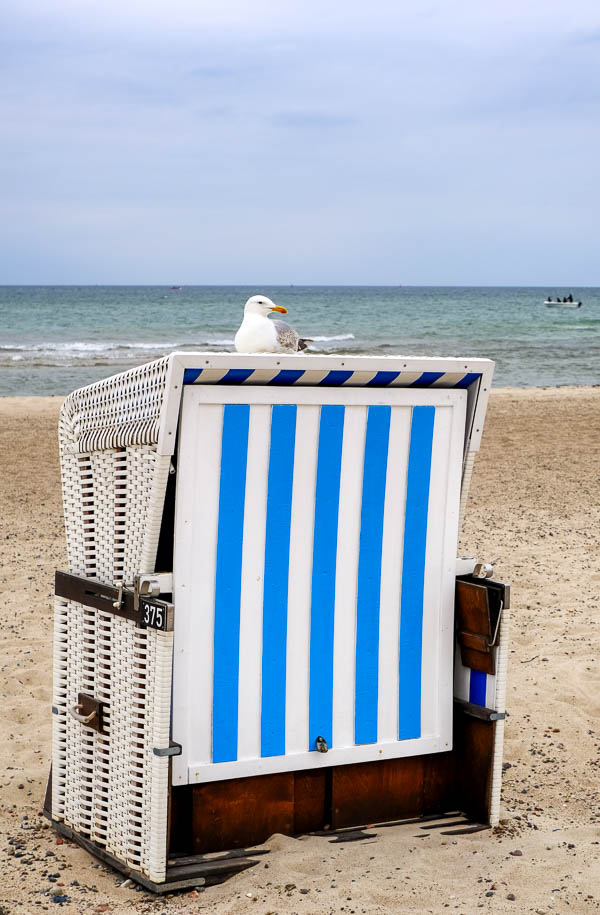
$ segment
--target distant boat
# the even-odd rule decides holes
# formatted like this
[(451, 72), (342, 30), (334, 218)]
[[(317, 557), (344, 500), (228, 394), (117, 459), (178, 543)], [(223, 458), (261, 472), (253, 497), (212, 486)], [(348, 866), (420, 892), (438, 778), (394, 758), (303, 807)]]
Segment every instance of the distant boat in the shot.
[(551, 299), (549, 299), (544, 302), (544, 304), (549, 307), (572, 308), (577, 308), (581, 307), (582, 303), (581, 301), (559, 301), (561, 300), (554, 301)]
[(184, 287), (180, 286), (172, 286), (169, 288), (173, 291), (178, 291), (182, 289)]

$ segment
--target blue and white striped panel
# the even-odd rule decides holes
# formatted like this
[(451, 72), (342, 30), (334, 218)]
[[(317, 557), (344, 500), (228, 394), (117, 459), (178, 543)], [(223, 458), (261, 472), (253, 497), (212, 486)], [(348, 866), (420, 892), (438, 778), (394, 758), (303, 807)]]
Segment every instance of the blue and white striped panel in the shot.
[[(496, 677), (480, 671), (476, 671), (463, 666), (459, 647), (456, 645), (455, 654), (454, 692), (455, 698), (470, 702), (474, 704), (496, 710)], [(496, 647), (492, 651), (497, 652)]]
[(481, 378), (481, 373), (468, 372), (400, 371), (355, 371), (340, 369), (324, 370), (232, 368), (228, 369), (200, 368), (184, 369), (184, 385), (199, 384), (214, 384), (237, 385), (243, 384), (296, 385), (316, 385), (342, 387), (362, 386), (373, 387), (389, 387), (404, 386), (420, 388), (435, 387), (458, 388), (467, 388)]
[[(174, 738), (186, 745), (186, 755), (198, 770), (230, 763), (314, 753), (317, 736), (324, 738), (331, 750), (410, 740), (434, 734), (440, 722), (437, 702), (443, 530), (447, 516), (447, 467), (454, 420), (452, 406), (359, 404), (215, 403), (195, 403), (194, 429), (183, 423), (178, 475), (178, 535), (175, 560), (175, 585), (193, 595), (193, 612), (177, 619), (174, 674)], [(186, 681), (178, 671), (178, 655), (188, 653)]]

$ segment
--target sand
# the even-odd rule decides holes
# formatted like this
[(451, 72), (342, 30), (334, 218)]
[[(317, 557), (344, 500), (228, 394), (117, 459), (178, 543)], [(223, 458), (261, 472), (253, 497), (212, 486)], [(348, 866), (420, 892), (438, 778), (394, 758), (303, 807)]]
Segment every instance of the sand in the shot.
[(463, 912), (591, 912), (600, 908), (600, 732), (599, 557), (600, 388), (497, 390), (492, 396), (461, 546), (463, 552), (494, 563), (496, 576), (512, 582), (513, 618), (505, 756), (506, 764), (500, 829), (457, 838), (406, 826), (390, 828), (363, 842), (332, 845), (328, 837), (271, 838), (269, 860), (217, 887), (163, 899), (119, 885), (123, 879), (74, 845), (60, 843), (41, 815), (51, 750), (51, 598), (53, 571), (65, 567), (56, 437), (59, 398), (8, 398), (0, 400), (1, 533), (0, 546), (0, 639), (2, 647), (0, 679), (0, 914), (58, 909), (54, 893), (69, 897), (62, 907), (69, 912), (157, 912), (288, 913)]

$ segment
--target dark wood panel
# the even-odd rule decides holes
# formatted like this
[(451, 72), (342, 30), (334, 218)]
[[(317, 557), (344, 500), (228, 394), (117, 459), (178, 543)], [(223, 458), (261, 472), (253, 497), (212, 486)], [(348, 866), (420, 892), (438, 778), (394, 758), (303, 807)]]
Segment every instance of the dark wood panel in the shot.
[(457, 773), (456, 778), (457, 800), (459, 808), (472, 819), (481, 823), (489, 822), (490, 797), (494, 739), (496, 723), (476, 719), (463, 714), (456, 714), (455, 719), (455, 741), (457, 760)]
[(331, 793), (330, 789), (331, 777), (331, 769), (322, 770), (305, 770), (294, 773), (294, 834), (300, 834), (322, 830), (331, 824)]
[(438, 813), (461, 808), (457, 800), (456, 783), (456, 755), (455, 751), (430, 754), (423, 757), (424, 774), (422, 814)]
[(294, 834), (294, 773), (280, 773), (271, 775), (194, 785), (192, 806), (193, 828), (193, 854), (199, 854), (261, 844), (274, 833)]
[(336, 829), (348, 826), (356, 826), (422, 814), (424, 773), (423, 757), (411, 757), (402, 759), (386, 760), (335, 767), (332, 772), (332, 828)]

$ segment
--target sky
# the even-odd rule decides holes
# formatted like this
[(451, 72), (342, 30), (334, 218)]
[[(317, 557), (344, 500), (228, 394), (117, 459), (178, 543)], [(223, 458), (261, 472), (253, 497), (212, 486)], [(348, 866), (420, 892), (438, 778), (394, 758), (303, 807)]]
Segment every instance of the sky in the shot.
[(209, 284), (600, 285), (599, 227), (600, 221), (600, 8), (596, 0), (468, 0), (433, 2), (237, 0), (119, 0), (49, 0), (4, 0), (0, 14), (0, 284)]

